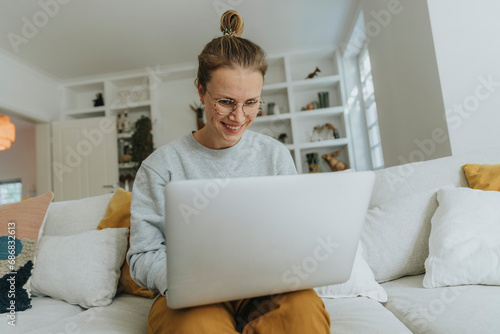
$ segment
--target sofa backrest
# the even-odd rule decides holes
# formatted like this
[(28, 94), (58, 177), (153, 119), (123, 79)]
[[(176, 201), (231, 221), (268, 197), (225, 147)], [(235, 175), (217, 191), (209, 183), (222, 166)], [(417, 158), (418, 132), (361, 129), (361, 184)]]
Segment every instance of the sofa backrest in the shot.
[(484, 164), (500, 164), (500, 159), (500, 148), (483, 149), (465, 154), (392, 167), (376, 171), (376, 180), (361, 239), (364, 250), (364, 256), (372, 270), (377, 281), (384, 282), (404, 276), (424, 273), (424, 263), (428, 255), (428, 243), (431, 227), (431, 219), (438, 206), (436, 192), (440, 189), (446, 187), (469, 187), (464, 173), (461, 168), (465, 164), (471, 163)]
[(420, 162), (391, 167), (375, 171), (376, 179), (373, 192), (370, 203), (370, 208), (405, 197), (412, 193), (417, 193), (426, 190), (449, 186), (462, 187), (469, 187), (461, 166), (468, 163), (487, 164), (500, 164), (500, 147), (496, 148), (483, 149), (464, 154)]

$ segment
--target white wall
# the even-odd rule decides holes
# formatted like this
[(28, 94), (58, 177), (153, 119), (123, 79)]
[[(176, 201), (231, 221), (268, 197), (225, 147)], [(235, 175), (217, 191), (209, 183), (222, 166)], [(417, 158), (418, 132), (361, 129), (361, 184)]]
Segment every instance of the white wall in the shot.
[(398, 0), (362, 0), (369, 52), (370, 53), (384, 158), (386, 167), (415, 161), (428, 160), (451, 155), (440, 84), (427, 5), (426, 1)]
[(12, 113), (20, 115), (38, 121), (48, 121), (57, 119), (59, 116), (62, 97), (62, 89), (57, 81), (35, 70), (30, 68), (13, 57), (4, 52), (0, 52), (0, 110), (4, 109)]
[[(447, 114), (448, 128), (453, 155), (480, 148), (500, 145), (500, 45), (499, 41), (500, 23), (499, 15), (500, 11), (500, 2), (488, 0), (428, 0), (430, 19), (433, 34), (444, 105)], [(489, 81), (494, 83), (488, 84), (483, 83)]]
[(36, 160), (35, 137), (35, 127), (18, 130), (17, 129), (15, 142), (13, 142), (11, 148), (0, 152), (0, 179), (3, 180), (21, 178), (22, 182), (22, 198), (36, 196)]

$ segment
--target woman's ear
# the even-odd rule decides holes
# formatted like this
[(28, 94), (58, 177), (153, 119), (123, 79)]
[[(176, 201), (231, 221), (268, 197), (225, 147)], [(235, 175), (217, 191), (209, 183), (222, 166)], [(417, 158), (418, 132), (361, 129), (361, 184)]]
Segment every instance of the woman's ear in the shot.
[(201, 104), (204, 105), (205, 105), (204, 101), (204, 97), (205, 91), (200, 83), (197, 80), (197, 88)]

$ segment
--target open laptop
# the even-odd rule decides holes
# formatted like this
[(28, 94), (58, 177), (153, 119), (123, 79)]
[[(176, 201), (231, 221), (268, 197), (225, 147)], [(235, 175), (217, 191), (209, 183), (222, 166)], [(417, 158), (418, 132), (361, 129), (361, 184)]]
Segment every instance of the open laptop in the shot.
[(170, 308), (180, 308), (280, 293), (346, 282), (349, 278), (375, 179), (373, 172), (344, 172), (332, 173), (175, 181), (167, 184), (165, 188), (165, 198), (167, 265), (167, 303)]

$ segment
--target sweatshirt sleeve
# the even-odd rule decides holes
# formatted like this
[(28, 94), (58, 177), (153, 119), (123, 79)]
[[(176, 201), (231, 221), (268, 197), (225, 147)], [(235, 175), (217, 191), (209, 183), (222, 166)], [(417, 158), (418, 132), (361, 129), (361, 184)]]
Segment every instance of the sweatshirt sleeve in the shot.
[(134, 182), (132, 195), (131, 208), (130, 247), (127, 255), (127, 261), (130, 267), (131, 276), (137, 284), (154, 292), (164, 294), (167, 288), (166, 273), (166, 250), (164, 228), (164, 190), (166, 183), (170, 180), (170, 175), (163, 176), (143, 163), (138, 171)]

